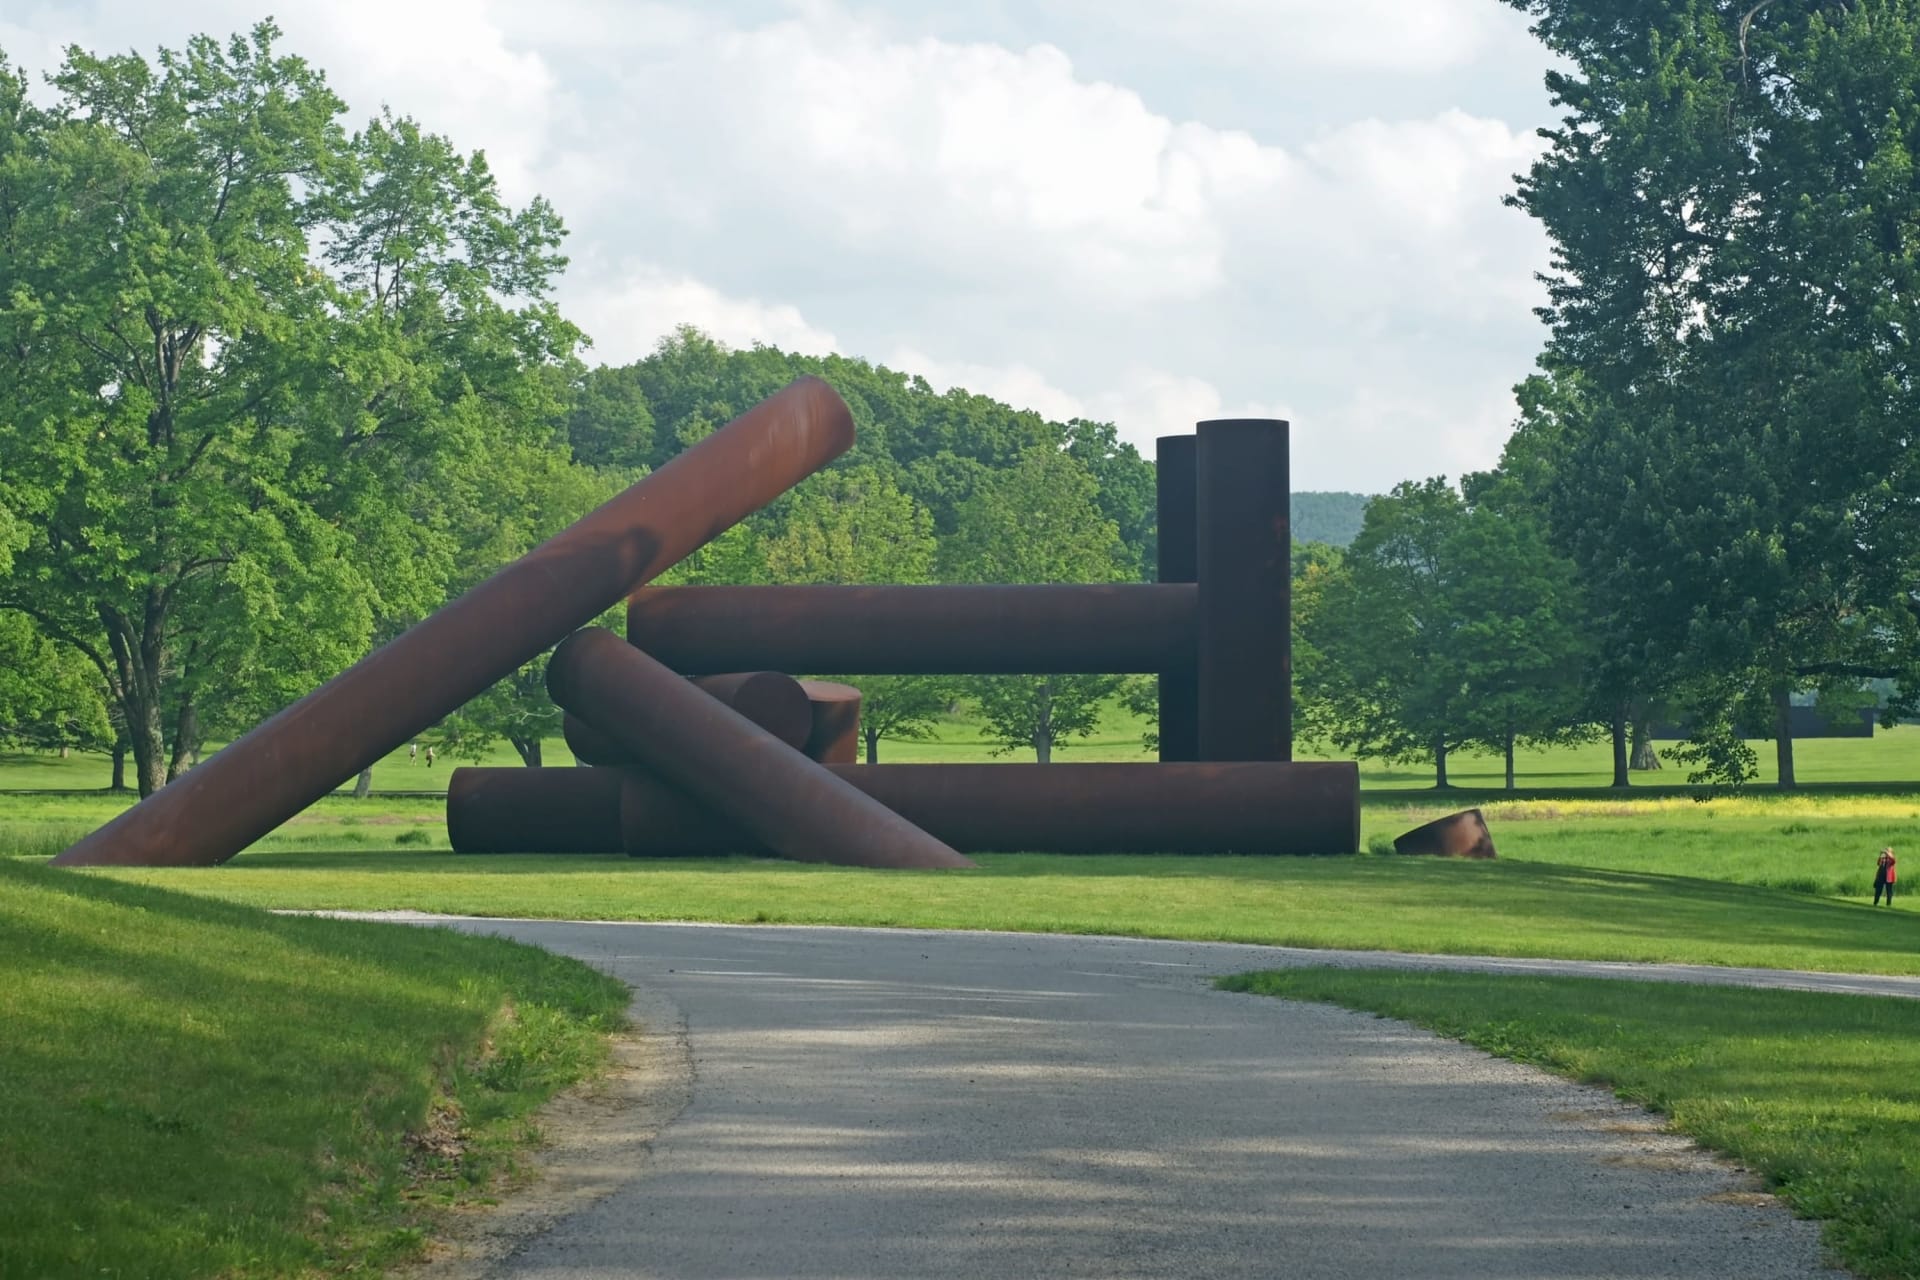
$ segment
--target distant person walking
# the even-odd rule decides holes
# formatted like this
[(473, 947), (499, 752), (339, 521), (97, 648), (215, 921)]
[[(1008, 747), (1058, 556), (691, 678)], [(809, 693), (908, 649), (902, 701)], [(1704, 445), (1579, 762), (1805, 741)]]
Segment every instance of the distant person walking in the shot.
[(1879, 905), (1884, 891), (1886, 905), (1891, 906), (1893, 902), (1897, 870), (1896, 859), (1892, 847), (1886, 847), (1881, 850), (1877, 860), (1874, 882), (1874, 904)]
[(409, 763), (412, 764), (416, 762), (419, 749), (419, 744), (417, 742), (409, 744)]
[(432, 746), (428, 746), (425, 753), (425, 762), (427, 767), (431, 768), (434, 762), (434, 758), (435, 754)]

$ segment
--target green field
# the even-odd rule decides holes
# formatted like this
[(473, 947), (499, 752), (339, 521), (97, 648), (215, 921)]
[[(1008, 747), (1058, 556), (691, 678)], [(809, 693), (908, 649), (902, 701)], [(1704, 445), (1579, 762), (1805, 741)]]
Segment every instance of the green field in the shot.
[(0, 860), (0, 1140), (0, 1276), (174, 1277), (363, 1274), (416, 1253), (438, 1205), (489, 1194), (530, 1138), (530, 1110), (605, 1059), (604, 1032), (620, 1024), (629, 995), (621, 984), (575, 962), (496, 939), (321, 919), (280, 917), (143, 886)]
[(1326, 1001), (1407, 1021), (1500, 1055), (1613, 1089), (1618, 1095), (1670, 1117), (1674, 1128), (1738, 1159), (1802, 1215), (1823, 1219), (1825, 1241), (1857, 1275), (1891, 1280), (1920, 1276), (1920, 1187), (1914, 1152), (1920, 1145), (1920, 1001), (1588, 979), (1304, 969), (1236, 976), (1222, 981), (1225, 988), (1293, 999)]

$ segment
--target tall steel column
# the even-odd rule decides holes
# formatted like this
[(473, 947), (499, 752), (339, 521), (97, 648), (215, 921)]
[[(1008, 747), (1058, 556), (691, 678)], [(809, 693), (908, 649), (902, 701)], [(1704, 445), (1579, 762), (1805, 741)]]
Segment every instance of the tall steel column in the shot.
[(1207, 761), (1286, 761), (1291, 760), (1289, 426), (1284, 420), (1230, 419), (1199, 422), (1196, 441), (1198, 625), (1198, 733), (1200, 758)]
[[(1197, 581), (1196, 436), (1189, 434), (1161, 437), (1156, 442), (1157, 581), (1161, 583), (1193, 583)], [(1158, 713), (1159, 759), (1164, 762), (1199, 761), (1198, 678), (1194, 652), (1190, 649), (1181, 660), (1161, 669), (1158, 679)]]

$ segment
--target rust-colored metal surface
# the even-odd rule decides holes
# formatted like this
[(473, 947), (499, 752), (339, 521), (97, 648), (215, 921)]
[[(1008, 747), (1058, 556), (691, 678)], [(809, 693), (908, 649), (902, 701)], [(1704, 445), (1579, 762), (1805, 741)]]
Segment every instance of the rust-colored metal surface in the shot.
[(446, 805), (448, 838), (455, 853), (511, 853), (528, 852), (617, 853), (622, 851), (619, 817), (623, 774), (619, 770), (586, 768), (469, 768), (454, 769), (449, 780)]
[[(719, 674), (693, 679), (693, 684), (796, 750), (805, 747), (814, 728), (814, 709), (801, 682), (776, 671)], [(563, 717), (563, 735), (576, 758), (592, 765), (621, 765), (631, 759), (618, 744), (570, 712)]]
[(1476, 808), (1450, 815), (1418, 827), (1398, 837), (1394, 842), (1395, 851), (1400, 854), (1468, 858), (1493, 858), (1497, 855), (1481, 810)]
[(56, 865), (203, 865), (223, 862), (626, 596), (630, 592), (851, 447), (854, 428), (846, 405), (823, 381), (804, 377), (684, 452), (654, 473), (59, 855)]
[(860, 722), (863, 701), (861, 691), (853, 686), (829, 681), (805, 680), (800, 683), (810, 702), (811, 714), (811, 731), (801, 750), (812, 760), (829, 764), (853, 764), (859, 761), (862, 742)]
[(558, 647), (548, 665), (548, 689), (558, 704), (609, 736), (650, 770), (742, 828), (768, 850), (798, 860), (893, 868), (972, 867), (969, 860), (689, 683), (608, 630), (588, 629), (576, 632)]
[(1208, 761), (1287, 761), (1291, 759), (1289, 430), (1287, 422), (1267, 419), (1228, 419), (1198, 423), (1196, 450), (1196, 564), (1199, 587), (1197, 641), (1199, 758)]
[[(1161, 436), (1156, 443), (1156, 576), (1159, 583), (1193, 583), (1197, 581), (1197, 526), (1196, 435)], [(1198, 681), (1195, 652), (1189, 649), (1178, 662), (1161, 669), (1158, 680), (1158, 756), (1164, 762), (1199, 760)]]
[(1197, 588), (1188, 584), (1117, 584), (1109, 585), (939, 586), (721, 586), (652, 588), (635, 593), (628, 611), (628, 639), (663, 663), (685, 673), (755, 669), (876, 674), (1153, 673), (1194, 653)]
[[(1353, 853), (1359, 848), (1359, 774), (1355, 763), (1254, 763), (857, 765), (828, 767), (830, 772), (963, 852), (1129, 853), (1289, 855)], [(744, 828), (657, 775), (628, 773), (618, 808), (624, 846), (634, 856), (688, 856), (767, 851), (767, 847)], [(525, 852), (564, 852), (562, 844), (549, 840), (528, 847)], [(613, 806), (601, 803), (596, 822), (612, 822)], [(595, 848), (609, 839), (599, 828)]]

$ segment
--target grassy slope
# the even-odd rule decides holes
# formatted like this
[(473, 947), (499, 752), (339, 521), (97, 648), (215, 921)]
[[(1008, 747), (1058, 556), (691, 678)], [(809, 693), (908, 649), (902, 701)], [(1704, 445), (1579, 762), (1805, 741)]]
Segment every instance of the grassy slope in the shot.
[(1598, 1084), (1670, 1116), (1676, 1128), (1752, 1167), (1799, 1212), (1825, 1220), (1827, 1242), (1860, 1276), (1920, 1276), (1920, 1185), (1914, 1152), (1920, 1148), (1920, 1003), (1900, 1000), (1646, 983), (1452, 974), (1300, 970), (1233, 977), (1221, 985), (1276, 996), (1326, 1001), (1410, 1021), (1490, 1051)]
[[(553, 1091), (589, 1071), (605, 1051), (599, 1032), (618, 1023), (627, 996), (620, 984), (573, 962), (494, 939), (326, 920), (282, 917), (138, 885), (0, 861), (0, 1165), (0, 1276), (278, 1276), (379, 1264), (414, 1247), (423, 1203), (486, 1180), (524, 1135), (524, 1115)], [(463, 1158), (410, 1152), (404, 1135), (424, 1129), (431, 1111), (444, 1123), (457, 1115), (468, 1142)]]

